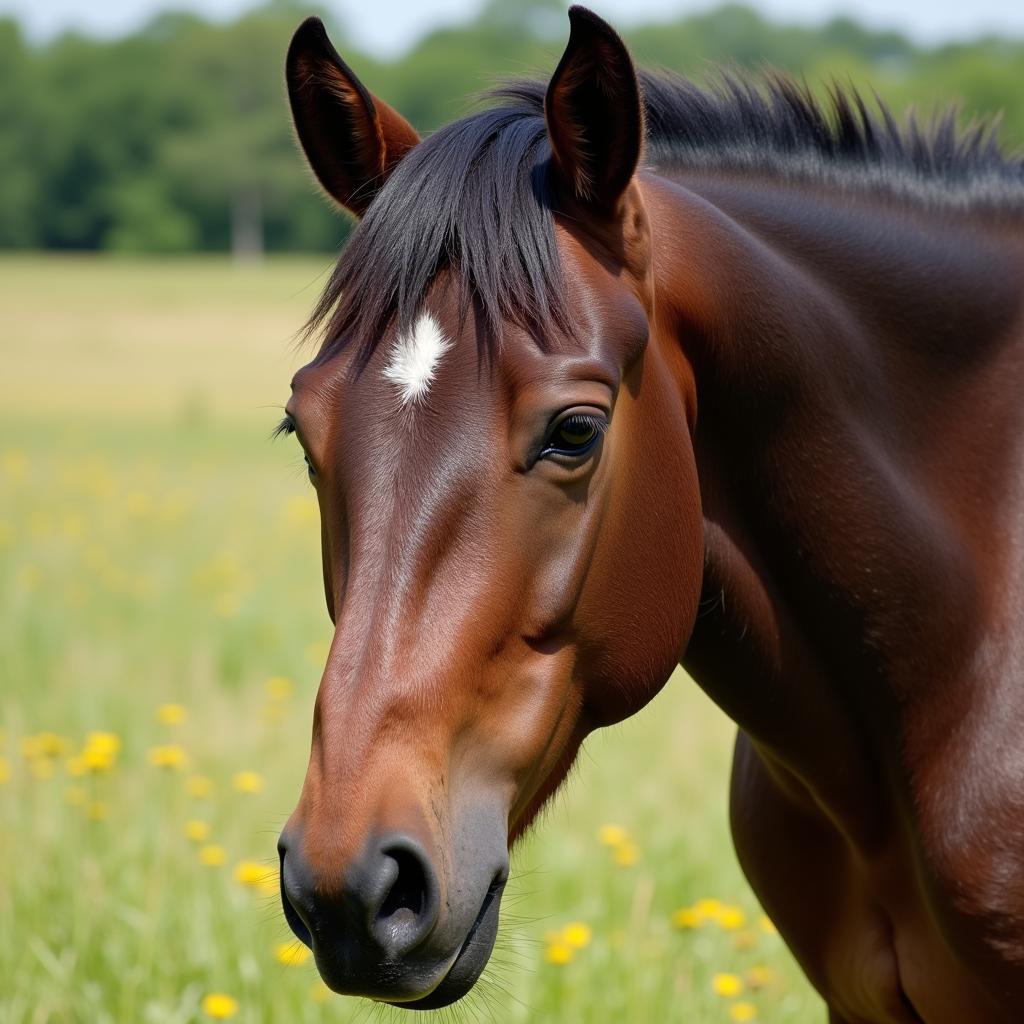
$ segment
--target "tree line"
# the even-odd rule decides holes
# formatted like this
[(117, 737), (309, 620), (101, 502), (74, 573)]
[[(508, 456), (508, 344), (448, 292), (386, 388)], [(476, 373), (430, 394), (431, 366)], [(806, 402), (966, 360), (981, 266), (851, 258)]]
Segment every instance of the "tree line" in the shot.
[[(317, 192), (293, 142), (282, 76), (283, 57), (292, 30), (312, 8), (299, 0), (272, 0), (229, 23), (213, 23), (191, 13), (162, 13), (133, 35), (107, 41), (68, 32), (41, 46), (30, 44), (15, 19), (0, 19), (0, 248), (166, 252), (233, 249), (239, 256), (269, 250), (333, 250), (350, 226)], [(771, 22), (745, 6), (730, 4), (710, 12), (628, 29), (624, 34), (639, 63), (667, 67), (702, 80), (718, 65), (781, 68), (824, 90), (832, 81), (851, 82), (884, 98), (898, 113), (913, 106), (922, 118), (954, 101), (965, 119), (1002, 113), (1001, 137), (1011, 149), (1024, 143), (1024, 41), (990, 37), (926, 48), (898, 33), (870, 30), (844, 17), (813, 28)], [(467, 111), (472, 97), (503, 76), (553, 70), (568, 31), (563, 5), (555, 0), (491, 0), (476, 18), (456, 26), (437, 28), (396, 60), (378, 60), (350, 45), (344, 26), (322, 11), (337, 47), (371, 89), (394, 105), (423, 133)]]

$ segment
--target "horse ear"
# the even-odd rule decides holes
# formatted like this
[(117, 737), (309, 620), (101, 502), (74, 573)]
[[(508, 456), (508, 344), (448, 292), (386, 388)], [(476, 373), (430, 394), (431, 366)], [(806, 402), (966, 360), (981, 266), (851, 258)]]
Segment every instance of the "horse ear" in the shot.
[(545, 115), (557, 173), (574, 197), (610, 213), (614, 212), (639, 163), (643, 144), (644, 124), (640, 87), (630, 55), (618, 34), (599, 17), (582, 6), (573, 6), (568, 10), (571, 28), (569, 42), (549, 85), (545, 100)]
[(403, 117), (365, 88), (333, 47), (320, 19), (312, 16), (302, 23), (291, 40), (286, 60), (286, 81), (296, 132), (312, 170), (329, 195), (356, 215), (361, 217), (400, 159), (419, 142), (419, 136)]

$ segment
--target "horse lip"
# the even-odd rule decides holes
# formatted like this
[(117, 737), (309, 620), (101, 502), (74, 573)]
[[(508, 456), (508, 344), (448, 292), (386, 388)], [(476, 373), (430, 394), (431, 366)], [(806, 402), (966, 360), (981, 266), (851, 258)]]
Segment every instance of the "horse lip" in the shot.
[[(507, 882), (507, 873), (501, 872), (490, 884), (474, 921), (458, 949), (450, 959), (446, 967), (430, 990), (410, 1000), (378, 1000), (398, 1008), (407, 1009), (431, 1009), (435, 1006), (421, 1006), (420, 1004), (431, 1000), (431, 998), (446, 982), (479, 929), (495, 899), (499, 898)], [(453, 999), (438, 1005), (443, 1006), (460, 998), (468, 992), (468, 987), (466, 992), (461, 993)], [(479, 974), (470, 986), (478, 980)]]

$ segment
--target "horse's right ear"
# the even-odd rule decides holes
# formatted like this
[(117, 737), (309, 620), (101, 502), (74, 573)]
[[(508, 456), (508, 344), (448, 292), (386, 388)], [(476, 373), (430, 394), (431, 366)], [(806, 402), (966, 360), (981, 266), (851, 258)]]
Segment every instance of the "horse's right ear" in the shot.
[(286, 60), (286, 81), (296, 132), (312, 170), (329, 195), (357, 216), (361, 217), (400, 159), (420, 141), (417, 133), (400, 114), (369, 92), (333, 48), (320, 18), (310, 17), (299, 26), (290, 44)]

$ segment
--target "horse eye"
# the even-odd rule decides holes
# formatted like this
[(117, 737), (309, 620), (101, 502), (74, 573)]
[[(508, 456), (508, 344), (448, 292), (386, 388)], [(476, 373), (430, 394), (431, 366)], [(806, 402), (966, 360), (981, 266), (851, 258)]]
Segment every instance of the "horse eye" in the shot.
[(567, 417), (555, 426), (544, 448), (543, 455), (558, 454), (578, 456), (588, 451), (596, 442), (603, 431), (604, 424), (591, 415), (575, 414)]

